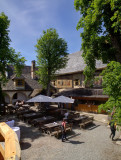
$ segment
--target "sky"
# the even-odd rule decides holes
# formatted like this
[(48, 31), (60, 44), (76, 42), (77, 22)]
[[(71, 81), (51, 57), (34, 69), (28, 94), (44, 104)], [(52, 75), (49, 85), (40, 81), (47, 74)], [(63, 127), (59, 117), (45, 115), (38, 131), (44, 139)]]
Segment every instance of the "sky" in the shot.
[(37, 54), (35, 50), (36, 50), (35, 45), (37, 44), (37, 40), (42, 36), (43, 30), (48, 30), (46, 29), (52, 28), (56, 29), (57, 33), (58, 33), (60, 38), (62, 38), (67, 42), (68, 48), (68, 54), (73, 53), (79, 51), (81, 47), (81, 39), (80, 34), (81, 30), (77, 31), (76, 27), (78, 22), (80, 18), (80, 13), (75, 10), (74, 5), (74, 0), (0, 0), (0, 13), (3, 12), (7, 15), (9, 20), (10, 20), (10, 25), (9, 29), (10, 31), (9, 36), (11, 40), (11, 47), (13, 47), (14, 48), (16, 52), (20, 52), (23, 57), (28, 61), (26, 61), (26, 65), (31, 65), (31, 61), (36, 59)]

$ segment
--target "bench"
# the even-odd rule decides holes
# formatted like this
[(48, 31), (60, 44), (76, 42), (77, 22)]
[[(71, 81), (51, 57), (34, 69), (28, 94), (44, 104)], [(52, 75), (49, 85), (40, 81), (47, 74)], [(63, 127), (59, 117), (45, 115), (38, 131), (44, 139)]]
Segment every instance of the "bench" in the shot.
[(61, 127), (57, 127), (53, 129), (55, 130), (51, 133), (50, 134), (51, 136), (55, 136), (55, 137), (59, 138), (59, 137), (62, 133), (61, 129), (59, 128)]
[(84, 128), (88, 125), (93, 123), (93, 120), (91, 119), (88, 120), (79, 124), (80, 128)]
[(42, 126), (38, 129), (41, 130), (42, 133), (47, 133), (46, 129), (47, 130), (48, 129), (44, 126)]

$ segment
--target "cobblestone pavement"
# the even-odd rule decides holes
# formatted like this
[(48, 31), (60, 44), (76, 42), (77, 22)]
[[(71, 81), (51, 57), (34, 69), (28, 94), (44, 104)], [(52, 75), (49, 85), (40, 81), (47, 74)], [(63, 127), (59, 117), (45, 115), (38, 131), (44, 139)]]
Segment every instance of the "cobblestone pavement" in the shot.
[[(21, 134), (21, 143), (20, 141), (22, 153), (21, 154), (21, 160), (121, 160), (121, 146), (116, 144), (116, 141), (112, 141), (109, 137), (110, 133), (110, 130), (107, 124), (95, 121), (95, 125), (88, 127), (87, 129), (73, 128), (72, 132), (68, 134), (67, 139), (68, 137), (68, 141), (64, 142), (61, 142), (61, 139), (57, 139), (48, 135), (44, 135), (36, 128), (32, 127), (21, 121), (18, 121), (15, 125), (20, 126)], [(118, 139), (119, 135), (118, 131), (115, 138)]]

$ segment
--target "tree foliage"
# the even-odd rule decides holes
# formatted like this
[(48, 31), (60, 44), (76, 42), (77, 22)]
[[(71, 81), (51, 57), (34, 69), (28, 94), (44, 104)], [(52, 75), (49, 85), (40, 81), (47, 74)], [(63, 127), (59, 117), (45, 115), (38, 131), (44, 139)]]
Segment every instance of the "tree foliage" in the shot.
[(1, 13), (0, 16), (0, 84), (5, 83), (7, 79), (6, 80), (6, 76), (5, 74), (7, 70), (8, 72), (7, 67), (8, 66), (6, 65), (11, 64), (15, 66), (15, 73), (16, 71), (17, 75), (20, 75), (21, 74), (21, 70), (24, 65), (25, 60), (23, 56), (22, 58), (20, 53), (15, 53), (15, 51), (11, 46), (10, 48), (10, 43), (11, 41), (9, 35), (9, 30), (8, 30), (10, 23), (10, 21), (9, 21), (7, 16), (3, 13)]
[(9, 21), (7, 16), (2, 12), (0, 15), (0, 106), (3, 100), (2, 97), (3, 93), (2, 95), (2, 90), (1, 85), (5, 84), (7, 81), (6, 74), (7, 70), (8, 72), (7, 65), (11, 64), (14, 65), (15, 69), (15, 73), (19, 76), (21, 74), (21, 70), (24, 65), (25, 60), (23, 56), (22, 58), (20, 53), (16, 53), (14, 49), (10, 47), (10, 43), (11, 41), (9, 35), (9, 30), (8, 30), (10, 23), (10, 21)]
[(58, 32), (57, 34), (56, 30), (51, 28), (52, 29), (48, 29), (45, 31), (43, 31), (43, 35), (37, 41), (37, 45), (34, 47), (38, 48), (36, 49), (37, 55), (37, 59), (38, 69), (37, 73), (39, 76), (39, 81), (41, 85), (42, 83), (44, 87), (47, 88), (47, 95), (51, 94), (50, 93), (50, 81), (53, 80), (56, 72), (58, 70), (65, 67), (68, 59), (67, 58), (68, 53), (67, 52), (67, 44), (64, 39), (60, 38), (59, 37)]
[(80, 11), (81, 17), (77, 25), (77, 29), (83, 28), (83, 30), (81, 34), (82, 40), (82, 44), (83, 56), (85, 61), (87, 65), (84, 72), (87, 77), (86, 81), (87, 80), (93, 77), (93, 73), (95, 72), (95, 67), (96, 59), (99, 60), (99, 59), (103, 61), (103, 63), (108, 63), (112, 60), (116, 61), (121, 62), (121, 1), (119, 0), (75, 0), (74, 3), (76, 11)]
[(100, 106), (100, 109), (106, 110), (110, 109), (112, 111), (115, 107), (115, 111), (114, 118), (117, 122), (121, 124), (121, 63), (121, 10), (121, 1), (119, 0), (75, 0), (74, 3), (76, 11), (80, 11), (81, 17), (77, 25), (77, 29), (83, 28), (83, 30), (81, 34), (82, 40), (82, 44), (83, 56), (87, 66), (85, 69), (84, 73), (86, 76), (86, 81), (92, 79), (95, 71), (95, 68), (96, 60), (102, 60), (103, 63), (107, 63), (108, 65), (106, 70), (102, 72), (103, 78), (103, 85), (104, 93), (108, 95), (109, 95), (109, 100), (104, 104)]
[(121, 125), (121, 64), (118, 62), (113, 61), (108, 64), (106, 69), (102, 72), (103, 80), (103, 84), (102, 82), (104, 93), (110, 96), (109, 97), (109, 98), (107, 102), (106, 103), (99, 106), (99, 110), (101, 111), (102, 109), (108, 111), (110, 109), (111, 113), (115, 107), (115, 113), (113, 118), (117, 123)]

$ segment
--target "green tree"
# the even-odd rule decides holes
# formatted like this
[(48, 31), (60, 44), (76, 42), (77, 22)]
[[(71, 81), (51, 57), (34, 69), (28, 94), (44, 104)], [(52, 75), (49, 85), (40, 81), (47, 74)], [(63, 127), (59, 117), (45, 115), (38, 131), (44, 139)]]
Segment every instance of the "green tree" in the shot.
[(87, 65), (84, 72), (86, 76), (86, 81), (91, 78), (93, 78), (93, 75), (95, 71), (95, 67), (96, 59), (99, 60), (99, 59), (103, 61), (104, 63), (108, 63), (112, 60), (116, 61), (121, 62), (121, 4), (120, 6), (121, 2), (120, 0), (75, 0), (74, 3), (76, 11), (80, 11), (81, 17), (77, 25), (77, 29), (83, 28), (81, 35), (82, 40), (82, 44), (83, 56), (85, 61)]
[(50, 93), (50, 82), (54, 79), (56, 71), (65, 67), (68, 59), (67, 58), (68, 53), (67, 52), (67, 44), (64, 39), (60, 38), (59, 37), (58, 32), (57, 34), (56, 30), (51, 28), (52, 29), (48, 29), (45, 31), (43, 31), (43, 35), (37, 41), (37, 45), (34, 47), (38, 48), (36, 49), (37, 55), (37, 59), (38, 69), (37, 73), (39, 76), (39, 82), (45, 87), (43, 88), (47, 88), (47, 94), (49, 97)]
[(24, 65), (25, 61), (24, 57), (23, 56), (22, 58), (20, 53), (15, 53), (15, 50), (14, 49), (10, 47), (10, 43), (11, 41), (9, 35), (9, 30), (8, 30), (10, 23), (10, 21), (9, 21), (7, 16), (2, 12), (0, 15), (0, 98), (1, 96), (0, 100), (0, 104), (1, 104), (2, 98), (2, 92), (1, 85), (5, 84), (7, 82), (6, 73), (8, 71), (7, 69), (7, 65), (11, 64), (14, 65), (16, 74), (19, 76), (21, 74), (21, 70)]
[(109, 95), (109, 99), (105, 104), (100, 106), (100, 110), (102, 109), (106, 110), (110, 109), (112, 111), (115, 106), (115, 112), (114, 117), (119, 124), (121, 121), (121, 98), (120, 83), (121, 77), (120, 73), (121, 69), (120, 62), (121, 64), (121, 4), (120, 6), (121, 2), (120, 0), (75, 0), (74, 3), (76, 11), (80, 11), (81, 17), (77, 25), (77, 29), (83, 28), (81, 35), (82, 39), (82, 44), (83, 56), (85, 61), (87, 65), (84, 71), (84, 73), (86, 76), (86, 82), (91, 79), (93, 79), (94, 71), (95, 73), (95, 68), (96, 60), (102, 60), (103, 63), (109, 63), (106, 70), (102, 72), (103, 78), (103, 85), (104, 93), (108, 95)]
[(109, 95), (109, 98), (107, 102), (106, 103), (99, 106), (99, 111), (103, 110), (101, 109), (108, 111), (110, 109), (111, 113), (115, 107), (115, 113), (113, 117), (114, 120), (120, 125), (121, 125), (121, 64), (118, 62), (113, 61), (108, 64), (106, 69), (102, 72), (103, 79), (102, 83), (104, 92), (105, 94)]

